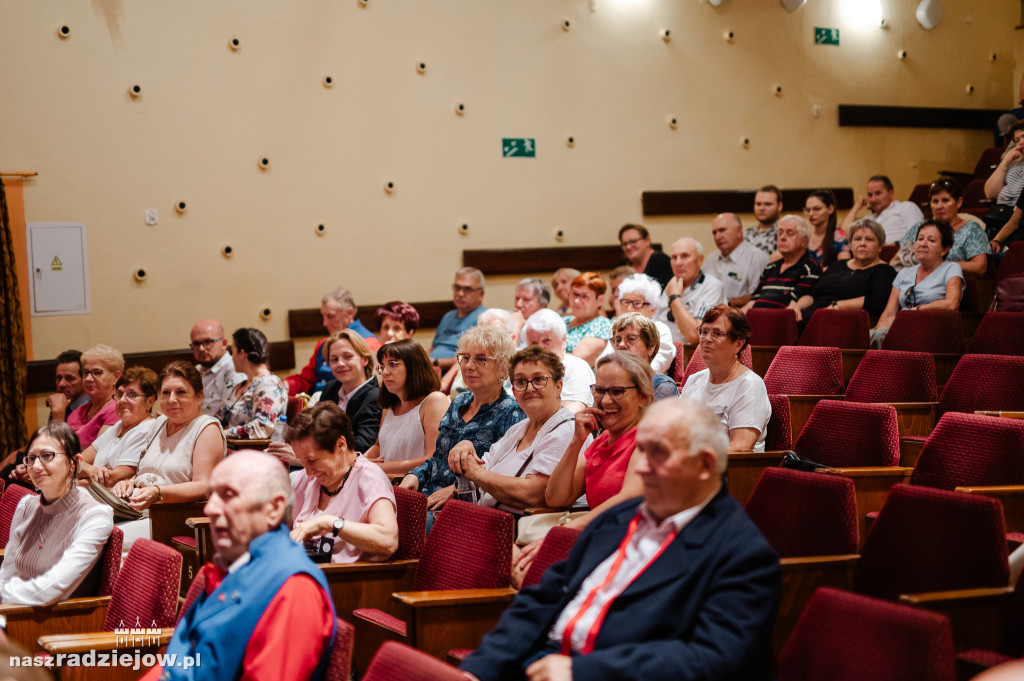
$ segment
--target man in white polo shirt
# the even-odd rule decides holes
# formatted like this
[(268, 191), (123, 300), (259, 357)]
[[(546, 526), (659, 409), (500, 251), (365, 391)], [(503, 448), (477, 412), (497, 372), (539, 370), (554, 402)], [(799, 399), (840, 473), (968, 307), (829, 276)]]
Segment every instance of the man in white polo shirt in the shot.
[(702, 272), (704, 258), (702, 245), (693, 238), (685, 237), (674, 242), (671, 247), (670, 255), (673, 277), (666, 285), (665, 290), (669, 307), (658, 316), (671, 329), (673, 341), (695, 345), (698, 341), (697, 328), (705, 312), (715, 306), (727, 302), (723, 284), (715, 277)]
[(724, 213), (717, 216), (712, 222), (712, 235), (718, 250), (707, 257), (702, 270), (722, 282), (729, 305), (740, 307), (746, 303), (757, 286), (762, 272), (769, 262), (769, 255), (762, 250), (754, 247), (744, 240), (742, 223), (739, 217), (732, 213)]
[(924, 220), (923, 213), (917, 205), (909, 201), (894, 201), (894, 185), (887, 175), (874, 175), (868, 181), (866, 195), (858, 198), (843, 222), (841, 228), (848, 233), (856, 220), (858, 211), (866, 206), (871, 210), (870, 217), (882, 225), (885, 230), (887, 243), (898, 242), (912, 226)]

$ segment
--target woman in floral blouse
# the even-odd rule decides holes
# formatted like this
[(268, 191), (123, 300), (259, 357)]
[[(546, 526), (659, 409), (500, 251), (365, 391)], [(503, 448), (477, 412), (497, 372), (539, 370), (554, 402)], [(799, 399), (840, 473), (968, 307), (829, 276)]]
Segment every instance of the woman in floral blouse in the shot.
[(248, 380), (235, 388), (234, 399), (218, 411), (217, 416), (224, 427), (225, 436), (230, 438), (249, 439), (269, 438), (272, 434), (275, 421), (285, 413), (287, 407), (288, 391), (282, 379), (271, 373), (268, 365), (269, 347), (267, 340), (262, 332), (253, 328), (240, 328), (233, 333), (233, 344), (230, 350), (236, 371), (245, 373)]
[(586, 360), (592, 367), (611, 338), (611, 322), (603, 313), (606, 285), (602, 278), (593, 272), (584, 272), (573, 280), (571, 287), (570, 304), (571, 315), (564, 317), (567, 328), (567, 352)]

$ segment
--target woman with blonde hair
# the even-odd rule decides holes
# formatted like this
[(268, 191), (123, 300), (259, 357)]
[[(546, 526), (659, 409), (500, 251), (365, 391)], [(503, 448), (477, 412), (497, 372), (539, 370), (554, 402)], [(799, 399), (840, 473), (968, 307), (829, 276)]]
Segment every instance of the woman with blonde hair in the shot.
[(118, 350), (106, 345), (99, 344), (82, 353), (81, 360), (84, 392), (89, 396), (89, 401), (68, 415), (66, 421), (78, 437), (82, 447), (88, 447), (102, 433), (118, 421), (114, 400), (115, 384), (124, 369), (125, 364), (123, 356)]

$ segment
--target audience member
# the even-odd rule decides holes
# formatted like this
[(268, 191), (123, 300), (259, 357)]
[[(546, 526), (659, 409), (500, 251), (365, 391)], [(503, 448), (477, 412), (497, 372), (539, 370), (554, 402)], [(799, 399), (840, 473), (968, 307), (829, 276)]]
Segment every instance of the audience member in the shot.
[(490, 326), (478, 326), (469, 329), (460, 339), (456, 359), (469, 390), (455, 397), (441, 421), (433, 455), (423, 464), (412, 470), (401, 482), (402, 486), (428, 495), (428, 509), (439, 507), (452, 496), (456, 480), (448, 465), (448, 456), (452, 447), (465, 440), (471, 443), (476, 451), (486, 451), (514, 425), (525, 417), (522, 410), (503, 388), (503, 381), (508, 377), (510, 360), (516, 350), (509, 334)]
[(153, 418), (152, 410), (157, 398), (159, 378), (152, 370), (139, 366), (126, 368), (115, 384), (115, 404), (119, 420), (114, 426), (103, 433), (83, 452), (78, 477), (92, 480), (107, 487), (135, 475), (142, 454), (156, 436), (158, 430), (166, 422), (166, 417)]
[(331, 335), (324, 344), (324, 353), (327, 357), (334, 379), (326, 385), (319, 401), (335, 403), (344, 410), (352, 422), (354, 437), (348, 442), (357, 452), (364, 452), (370, 449), (377, 440), (381, 416), (381, 407), (378, 401), (379, 386), (375, 378), (375, 353), (360, 335), (349, 329), (344, 329)]
[[(672, 341), (693, 345), (697, 343), (696, 328), (707, 309), (727, 302), (725, 288), (719, 279), (702, 271), (704, 261), (703, 246), (693, 238), (685, 237), (673, 243), (671, 249), (671, 261), (674, 277), (665, 287), (665, 293), (668, 297), (666, 310), (663, 316), (668, 323)], [(655, 367), (655, 372), (664, 372), (667, 366)], [(746, 246), (752, 252), (759, 251)], [(737, 232), (740, 227), (737, 220)]]
[(561, 405), (574, 413), (593, 404), (593, 397), (590, 388), (594, 380), (594, 373), (587, 361), (566, 352), (567, 344), (567, 334), (565, 322), (554, 310), (541, 310), (531, 315), (524, 326), (524, 333), (528, 346), (539, 346), (550, 351), (558, 357), (562, 363), (564, 371), (561, 394)]
[(727, 466), (727, 440), (713, 413), (693, 400), (666, 400), (651, 408), (637, 428), (636, 474), (642, 481), (642, 496), (609, 509), (578, 539), (567, 560), (548, 570), (539, 585), (520, 592), (494, 628), (460, 667), (472, 678), (487, 681), (524, 678), (555, 680), (745, 679), (771, 680), (772, 633), (781, 594), (781, 578), (778, 557), (721, 482)]
[(272, 457), (259, 452), (239, 451), (217, 466), (210, 477), (211, 495), (204, 512), (209, 519), (215, 557), (202, 568), (206, 587), (179, 620), (166, 651), (177, 658), (192, 656), (198, 665), (186, 673), (181, 666), (155, 667), (142, 678), (146, 681), (161, 679), (323, 679), (334, 637), (335, 613), (324, 573), (306, 555), (302, 548), (288, 537), (294, 497), (285, 469)]
[(620, 302), (618, 288), (623, 280), (637, 272), (629, 265), (621, 265), (613, 269), (609, 274), (609, 286), (610, 292), (609, 297), (609, 313), (612, 317), (616, 317), (622, 314), (623, 310)]
[[(113, 493), (127, 500), (134, 509), (141, 511), (158, 502), (179, 503), (203, 500), (208, 496), (210, 474), (216, 464), (225, 457), (226, 443), (220, 423), (216, 418), (201, 413), (202, 379), (193, 364), (174, 360), (161, 371), (159, 395), (161, 412), (166, 418), (164, 425), (158, 429), (156, 437), (143, 453), (135, 476), (117, 483), (112, 488)], [(119, 524), (124, 533), (124, 551), (139, 537), (150, 537), (150, 520), (145, 518)]]
[(1024, 229), (1021, 228), (1021, 219), (1024, 212), (1024, 191), (1017, 200), (1010, 218), (999, 230), (990, 242), (992, 248), (992, 252), (996, 254), (996, 258), (997, 262), (1001, 261), (1010, 245), (1015, 242), (1024, 240)]
[[(519, 342), (515, 327), (516, 323), (512, 313), (499, 308), (490, 308), (480, 314), (477, 320), (477, 326), (491, 326), (507, 333), (515, 345)], [(445, 385), (450, 385), (449, 395), (453, 397), (469, 389), (462, 377), (461, 367), (455, 364), (441, 380), (442, 390)], [(507, 378), (502, 384), (506, 392), (511, 392), (511, 385)]]
[(898, 242), (910, 227), (924, 219), (923, 213), (917, 205), (910, 201), (894, 201), (894, 185), (887, 175), (873, 175), (867, 182), (866, 195), (858, 197), (842, 224), (842, 230), (850, 234), (858, 212), (866, 206), (870, 212), (869, 217), (881, 225), (886, 233), (884, 244)]
[[(620, 306), (624, 313), (635, 312), (652, 320), (658, 335), (659, 342), (656, 354), (651, 362), (654, 372), (662, 372), (671, 367), (676, 351), (669, 325), (661, 321), (655, 321), (656, 317), (664, 318), (666, 309), (665, 298), (658, 282), (646, 275), (636, 273), (623, 281), (619, 289)], [(601, 356), (607, 355), (615, 350), (610, 338)]]
[[(728, 451), (764, 451), (767, 425), (772, 412), (765, 385), (761, 377), (740, 362), (739, 357), (750, 337), (750, 325), (742, 311), (723, 305), (711, 309), (705, 314), (699, 331), (700, 341), (699, 350), (707, 368), (691, 375), (681, 389), (681, 396), (692, 398), (706, 405), (718, 416), (729, 432)], [(783, 233), (780, 227), (780, 242)]]
[(331, 563), (386, 560), (398, 547), (397, 507), (392, 486), (387, 474), (352, 448), (353, 436), (352, 423), (346, 414), (333, 402), (322, 402), (298, 414), (289, 427), (287, 439), (304, 470), (290, 477), (295, 496), (294, 526), (290, 537), (301, 544), (323, 535), (332, 537)]
[(812, 228), (808, 248), (812, 258), (823, 268), (827, 268), (838, 260), (850, 259), (850, 250), (845, 231), (837, 228), (836, 200), (832, 190), (825, 189), (812, 192), (806, 200), (804, 212)]
[(619, 229), (618, 237), (626, 259), (618, 264), (631, 266), (636, 272), (645, 274), (657, 281), (662, 288), (672, 277), (671, 265), (668, 256), (661, 252), (653, 249), (648, 231), (644, 226), (636, 224), (626, 224)]
[(10, 536), (0, 568), (0, 603), (45, 606), (72, 596), (99, 559), (113, 529), (113, 509), (94, 501), (89, 493), (74, 484), (80, 457), (79, 441), (71, 426), (55, 420), (37, 430), (29, 441), (25, 459), (31, 481), (41, 494), (23, 496), (16, 509), (10, 527)]
[(392, 301), (378, 308), (376, 312), (376, 319), (380, 340), (384, 343), (392, 342), (411, 338), (418, 328), (421, 316), (411, 304), (399, 301)]
[(480, 314), (487, 309), (482, 306), (485, 290), (485, 281), (483, 273), (478, 268), (464, 267), (456, 271), (455, 280), (452, 286), (454, 309), (444, 315), (436, 330), (432, 346), (429, 353), (431, 358), (445, 371), (451, 368), (455, 363), (454, 357), (461, 337), (465, 331), (475, 325)]
[(766, 185), (755, 192), (754, 213), (758, 225), (744, 229), (744, 238), (747, 243), (771, 256), (776, 255), (777, 237), (777, 223), (783, 207), (783, 198), (781, 190), (774, 185)]
[(884, 228), (872, 218), (864, 218), (853, 223), (850, 233), (852, 258), (848, 260), (839, 260), (823, 273), (813, 287), (811, 294), (803, 296), (797, 302), (797, 315), (803, 328), (816, 310), (827, 308), (838, 309), (865, 309), (874, 320), (882, 313), (888, 300), (896, 272), (891, 266), (883, 262), (879, 257), (885, 236)]
[(525, 419), (515, 424), (481, 456), (470, 441), (463, 441), (452, 447), (449, 453), (449, 467), (456, 476), (461, 476), (470, 483), (467, 487), (474, 503), (501, 509), (520, 516), (526, 508), (544, 505), (548, 479), (572, 438), (574, 429), (573, 414), (561, 406), (560, 396), (563, 371), (562, 363), (554, 353), (537, 346), (531, 346), (516, 353), (511, 359), (512, 389), (516, 401), (526, 415)]
[[(615, 319), (613, 326), (613, 337), (610, 345), (614, 350), (634, 352), (650, 364), (657, 354), (660, 344), (660, 333), (656, 323), (641, 313), (628, 312)], [(661, 372), (654, 372), (652, 376), (653, 399), (657, 400), (678, 395), (677, 386), (672, 378)]]
[(1014, 206), (1024, 189), (1024, 121), (1018, 121), (1009, 128), (1012, 141), (1003, 154), (998, 164), (984, 184), (984, 191), (986, 198), (995, 202), (983, 218), (988, 234), (996, 234), (1010, 218)]
[(515, 338), (519, 346), (526, 345), (521, 332), (526, 320), (536, 312), (547, 307), (551, 298), (551, 292), (538, 277), (528, 277), (521, 280), (517, 285), (515, 292), (513, 317)]
[[(373, 352), (380, 346), (380, 340), (373, 334), (355, 317), (357, 308), (350, 292), (342, 288), (324, 294), (321, 304), (321, 315), (329, 336), (346, 329), (350, 329), (363, 338)], [(305, 392), (311, 394), (322, 391), (330, 380), (332, 373), (323, 350), (326, 338), (319, 341), (308, 363), (299, 373), (286, 377), (290, 396)]]
[(377, 351), (378, 369), (382, 378), (377, 400), (383, 411), (377, 442), (365, 452), (366, 459), (378, 464), (387, 474), (406, 474), (412, 469), (423, 464), (434, 450), (442, 417), (450, 405), (450, 399), (438, 390), (440, 382), (425, 350), (413, 340), (407, 339), (386, 344)]
[(712, 235), (718, 250), (708, 256), (703, 266), (703, 271), (721, 282), (729, 304), (738, 307), (746, 303), (757, 286), (762, 272), (769, 262), (769, 254), (744, 241), (744, 231), (739, 217), (732, 213), (724, 213), (717, 216), (712, 222)]
[(106, 345), (100, 344), (82, 353), (83, 381), (83, 388), (90, 401), (69, 414), (65, 420), (76, 433), (82, 447), (87, 447), (118, 420), (114, 403), (114, 385), (124, 369), (124, 359), (120, 352)]
[(955, 239), (952, 228), (944, 221), (931, 219), (914, 228), (916, 239), (914, 246), (916, 265), (901, 270), (894, 279), (887, 305), (871, 335), (871, 346), (879, 348), (889, 328), (895, 319), (898, 310), (909, 309), (937, 309), (958, 310), (965, 282), (960, 264), (948, 258)]
[(611, 322), (602, 312), (606, 288), (605, 282), (594, 272), (585, 272), (572, 281), (570, 308), (571, 315), (564, 317), (567, 329), (567, 351), (583, 359), (592, 366), (605, 347), (611, 336)]
[(273, 433), (275, 422), (286, 413), (288, 401), (288, 389), (284, 382), (269, 370), (269, 345), (263, 333), (256, 328), (241, 328), (234, 332), (231, 354), (235, 369), (245, 375), (247, 381), (235, 387), (227, 403), (216, 414), (222, 424), (226, 438), (257, 439), (269, 438)]
[(560, 302), (557, 311), (561, 314), (566, 314), (569, 310), (572, 283), (576, 278), (580, 276), (581, 272), (573, 268), (563, 267), (556, 271), (552, 278), (551, 287)]
[[(957, 262), (964, 274), (969, 273), (979, 275), (984, 274), (987, 268), (987, 254), (992, 250), (984, 228), (969, 215), (958, 214), (963, 201), (963, 194), (961, 188), (953, 179), (941, 178), (932, 183), (929, 190), (932, 219), (948, 223), (952, 229), (954, 234), (952, 247), (945, 259)], [(919, 223), (908, 230), (900, 242), (901, 249), (890, 263), (899, 270), (917, 264), (915, 254), (918, 229), (925, 223)]]
[(235, 369), (232, 356), (227, 351), (229, 343), (222, 325), (214, 319), (202, 319), (191, 328), (189, 346), (197, 363), (196, 367), (202, 377), (203, 395), (202, 413), (213, 416), (232, 400), (235, 388), (246, 381), (246, 376)]
[(811, 257), (807, 249), (810, 232), (810, 227), (806, 220), (797, 215), (789, 214), (779, 220), (777, 231), (778, 237), (778, 249), (782, 259), (770, 263), (762, 273), (760, 281), (750, 300), (741, 308), (744, 312), (755, 307), (796, 309), (797, 301), (802, 297), (810, 294), (821, 273), (821, 269)]

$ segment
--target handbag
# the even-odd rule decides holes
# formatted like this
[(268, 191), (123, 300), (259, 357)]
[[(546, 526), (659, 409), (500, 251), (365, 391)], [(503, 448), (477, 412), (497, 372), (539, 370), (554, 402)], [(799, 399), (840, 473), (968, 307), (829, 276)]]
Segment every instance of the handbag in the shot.
[(782, 458), (780, 466), (789, 469), (807, 472), (814, 472), (819, 469), (826, 469), (830, 467), (805, 458), (801, 457), (792, 451), (788, 451)]

